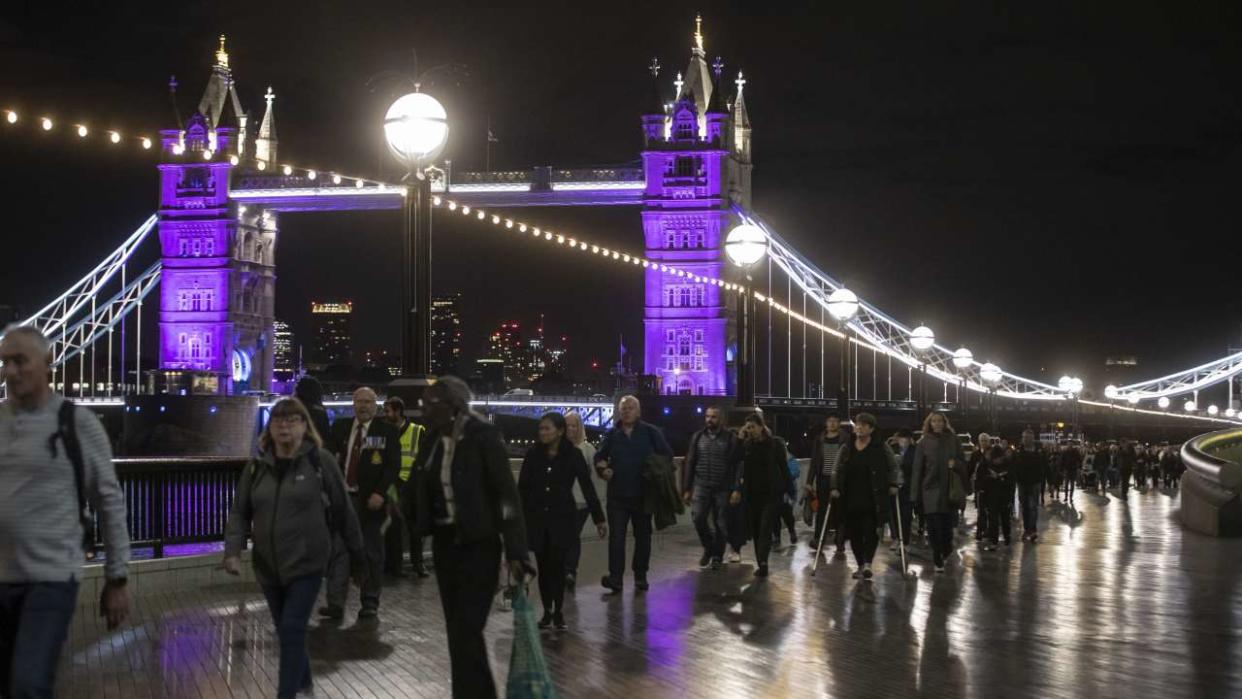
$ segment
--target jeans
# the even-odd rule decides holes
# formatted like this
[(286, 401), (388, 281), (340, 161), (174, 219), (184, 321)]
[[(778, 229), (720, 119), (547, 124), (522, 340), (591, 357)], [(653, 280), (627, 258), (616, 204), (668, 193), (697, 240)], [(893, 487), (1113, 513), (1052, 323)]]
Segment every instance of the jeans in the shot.
[(1063, 491), (1066, 499), (1072, 502), (1077, 481), (1077, 473), (1070, 473), (1065, 475), (1063, 482)]
[(312, 688), (312, 678), (306, 641), (309, 619), (319, 594), (322, 578), (318, 574), (295, 579), (283, 585), (264, 585), (262, 589), (275, 625), (280, 645), (279, 678), (277, 694), (279, 698), (294, 697), (298, 692)]
[(856, 562), (859, 567), (870, 564), (874, 557), (878, 543), (876, 514), (873, 509), (857, 512), (850, 512), (845, 515), (845, 526), (852, 551)]
[(722, 560), (728, 539), (727, 510), (729, 506), (728, 502), (731, 492), (728, 488), (697, 485), (693, 492), (691, 511), (694, 524), (704, 551), (713, 559)]
[(924, 515), (927, 523), (928, 536), (933, 555), (934, 564), (938, 567), (944, 565), (945, 560), (951, 553), (953, 546), (953, 530), (955, 526), (956, 511), (944, 513), (928, 513)]
[(438, 527), (433, 536), (433, 558), (446, 626), (451, 667), (452, 696), (465, 698), (496, 697), (496, 689), (488, 659), (484, 631), (498, 583), (501, 549), (499, 538), (464, 544), (455, 544), (455, 531), (453, 527)]
[(583, 505), (577, 510), (575, 530), (576, 535), (573, 539), (566, 554), (565, 565), (565, 574), (576, 578), (581, 554), (581, 541), (583, 529), (586, 523), (590, 518), (590, 510)]
[(58, 662), (75, 609), (79, 584), (74, 580), (60, 582), (22, 583), (0, 583), (0, 697), (19, 699), (53, 696)]
[(767, 567), (768, 559), (772, 544), (772, 535), (773, 525), (776, 519), (778, 503), (769, 495), (760, 493), (752, 497), (747, 497), (747, 507), (748, 525), (754, 545), (756, 560), (759, 567)]
[(635, 542), (632, 564), (632, 570), (637, 580), (645, 580), (650, 561), (653, 525), (653, 515), (643, 513), (643, 498), (618, 498), (609, 498), (607, 509), (607, 519), (609, 526), (609, 577), (614, 584), (621, 584), (624, 577), (626, 549), (626, 529), (632, 524)]
[(1006, 545), (1011, 542), (1011, 528), (1013, 493), (1012, 485), (1004, 483), (997, 483), (988, 487), (988, 533), (987, 538), (994, 544), (998, 543), (1002, 535)]
[[(380, 531), (387, 515), (384, 510), (374, 511), (367, 508), (364, 499), (355, 493), (351, 498), (360, 523), (366, 557), (366, 569), (367, 577), (360, 594), (362, 608), (378, 609), (384, 571), (385, 547), (384, 536)], [(340, 536), (334, 535), (333, 551), (327, 574), (327, 601), (329, 606), (343, 607), (349, 587), (350, 557)]]
[(990, 530), (990, 523), (991, 513), (989, 500), (990, 496), (989, 491), (982, 486), (975, 489), (975, 499), (977, 515), (976, 520), (976, 540), (982, 540), (986, 538)]
[(1037, 485), (1025, 485), (1019, 487), (1019, 499), (1024, 529), (1024, 533), (1028, 535), (1036, 533), (1038, 515), (1040, 504), (1040, 491)]
[(567, 550), (553, 541), (552, 532), (546, 529), (541, 540), (531, 542), (531, 548), (536, 557), (538, 570), (549, 572), (536, 576), (543, 608), (547, 612), (562, 610), (565, 586), (565, 577), (563, 573), (566, 567), (565, 563)]

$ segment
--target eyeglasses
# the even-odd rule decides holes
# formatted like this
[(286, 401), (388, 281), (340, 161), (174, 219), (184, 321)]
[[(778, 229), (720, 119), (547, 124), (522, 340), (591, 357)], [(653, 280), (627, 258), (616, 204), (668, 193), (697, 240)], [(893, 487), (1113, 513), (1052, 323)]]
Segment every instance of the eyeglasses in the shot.
[(298, 423), (304, 422), (304, 418), (300, 415), (284, 415), (280, 416), (275, 416), (271, 418), (271, 422), (274, 424), (290, 425)]

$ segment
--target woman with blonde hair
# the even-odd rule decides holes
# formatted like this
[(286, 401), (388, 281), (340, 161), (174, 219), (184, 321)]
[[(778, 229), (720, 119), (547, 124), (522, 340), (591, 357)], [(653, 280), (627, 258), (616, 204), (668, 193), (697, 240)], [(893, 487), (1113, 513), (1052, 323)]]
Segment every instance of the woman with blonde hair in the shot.
[(272, 408), (268, 424), (260, 438), (260, 454), (245, 467), (241, 475), (226, 530), (224, 569), (233, 576), (241, 573), (241, 554), (249, 532), (253, 541), (253, 570), (266, 598), (281, 643), (277, 697), (292, 697), (313, 687), (306, 644), (306, 629), (331, 555), (333, 531), (340, 533), (359, 571), (365, 554), (358, 519), (348, 500), (341, 471), (331, 453), (324, 450), (308, 409), (295, 397), (279, 400)]
[(953, 549), (953, 534), (957, 514), (965, 495), (961, 446), (946, 416), (933, 410), (924, 420), (922, 436), (916, 446), (912, 475), (911, 494), (926, 520), (936, 573), (943, 572), (945, 561)]

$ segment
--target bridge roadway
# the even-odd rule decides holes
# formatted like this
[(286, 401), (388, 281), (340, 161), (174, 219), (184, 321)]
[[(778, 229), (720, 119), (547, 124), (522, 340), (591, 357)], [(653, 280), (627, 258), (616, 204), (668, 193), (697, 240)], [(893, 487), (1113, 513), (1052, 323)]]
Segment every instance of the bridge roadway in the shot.
[[(544, 647), (557, 688), (562, 697), (854, 697), (858, 696), (1047, 697), (1242, 696), (1242, 587), (1242, 541), (1211, 539), (1187, 532), (1176, 523), (1177, 493), (1131, 491), (1128, 500), (1079, 494), (1077, 511), (1051, 505), (1041, 511), (1041, 542), (983, 555), (960, 534), (961, 552), (943, 576), (935, 577), (923, 552), (914, 552), (917, 580), (902, 581), (893, 556), (881, 545), (874, 583), (853, 581), (846, 562), (832, 561), (811, 578), (806, 544), (774, 552), (771, 579), (755, 582), (750, 563), (728, 565), (722, 572), (698, 571), (696, 536), (684, 522), (660, 535), (655, 548), (650, 592), (606, 597), (597, 585), (605, 550), (598, 542), (585, 545), (581, 586), (568, 603), (569, 633), (544, 632)], [(132, 629), (107, 636), (98, 618), (80, 610), (61, 667), (62, 697), (252, 697), (273, 695), (277, 646), (261, 595), (246, 583), (222, 582), (215, 573), (171, 591), (138, 595)], [(312, 627), (311, 646), (318, 697), (448, 697), (448, 659), (435, 581), (399, 581), (386, 588), (378, 625), (354, 625), (352, 605), (345, 628)], [(492, 662), (502, 681), (512, 637), (511, 616), (497, 610), (487, 630)]]

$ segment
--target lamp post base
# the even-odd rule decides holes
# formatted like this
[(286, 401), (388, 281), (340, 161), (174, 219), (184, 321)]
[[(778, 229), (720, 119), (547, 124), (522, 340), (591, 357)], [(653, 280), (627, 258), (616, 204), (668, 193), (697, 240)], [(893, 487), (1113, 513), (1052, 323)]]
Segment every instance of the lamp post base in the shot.
[(431, 374), (424, 375), (407, 375), (396, 378), (387, 385), (386, 392), (388, 397), (399, 397), (406, 403), (406, 417), (421, 417), (422, 413), (419, 402), (427, 388), (436, 382), (436, 376)]

